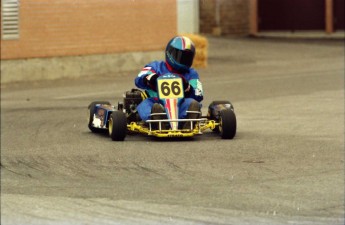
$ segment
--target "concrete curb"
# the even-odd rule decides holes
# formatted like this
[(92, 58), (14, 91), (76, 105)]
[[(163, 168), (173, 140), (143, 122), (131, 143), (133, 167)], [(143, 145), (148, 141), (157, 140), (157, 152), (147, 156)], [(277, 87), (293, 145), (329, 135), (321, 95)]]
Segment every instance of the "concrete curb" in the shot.
[(98, 55), (72, 56), (65, 57), (43, 58), (24, 59), (12, 60), (1, 60), (1, 84), (5, 84), (13, 82), (45, 80), (51, 80), (63, 78), (76, 78), (86, 76), (115, 75), (120, 72), (129, 71), (139, 71), (146, 64), (151, 61), (164, 59), (164, 51), (155, 51), (151, 52), (135, 52), (114, 54)]

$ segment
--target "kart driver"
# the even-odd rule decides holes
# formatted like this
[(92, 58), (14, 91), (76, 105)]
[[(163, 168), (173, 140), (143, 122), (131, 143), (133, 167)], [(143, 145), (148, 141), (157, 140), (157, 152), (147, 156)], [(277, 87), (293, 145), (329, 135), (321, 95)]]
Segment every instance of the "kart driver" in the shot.
[[(179, 115), (180, 119), (192, 119), (199, 118), (201, 115), (194, 113), (187, 113), (187, 111), (200, 111), (201, 105), (200, 103), (203, 99), (203, 89), (197, 71), (191, 68), (195, 54), (195, 47), (193, 42), (188, 37), (182, 36), (176, 36), (169, 41), (166, 47), (165, 54), (165, 61), (154, 61), (146, 65), (141, 71), (135, 79), (135, 83), (138, 88), (145, 89), (148, 96), (148, 98), (142, 101), (137, 107), (139, 115), (143, 121), (150, 119), (150, 114), (153, 113), (161, 113), (165, 112), (163, 106), (159, 103), (157, 91), (156, 89), (158, 76), (168, 73), (173, 73), (181, 77), (183, 82), (184, 95), (185, 97), (179, 108)], [(164, 119), (167, 117), (157, 116), (151, 119)], [(184, 128), (188, 128), (188, 124), (186, 122)]]

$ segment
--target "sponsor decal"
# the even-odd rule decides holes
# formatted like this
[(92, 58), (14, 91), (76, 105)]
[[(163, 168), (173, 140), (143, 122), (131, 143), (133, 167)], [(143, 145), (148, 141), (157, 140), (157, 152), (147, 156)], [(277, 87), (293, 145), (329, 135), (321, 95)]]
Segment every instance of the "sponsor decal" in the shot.
[(96, 117), (96, 114), (94, 114), (93, 121), (92, 123), (93, 127), (97, 128), (101, 128), (102, 121), (100, 121), (102, 120)]
[(198, 96), (202, 96), (203, 94), (203, 90), (202, 83), (198, 80), (200, 79), (192, 79), (189, 81), (191, 85), (194, 89), (195, 91), (195, 95)]
[(104, 118), (106, 111), (105, 109), (99, 108), (95, 114), (94, 113), (93, 121), (92, 123), (94, 127), (99, 128), (103, 128), (105, 126), (104, 122)]

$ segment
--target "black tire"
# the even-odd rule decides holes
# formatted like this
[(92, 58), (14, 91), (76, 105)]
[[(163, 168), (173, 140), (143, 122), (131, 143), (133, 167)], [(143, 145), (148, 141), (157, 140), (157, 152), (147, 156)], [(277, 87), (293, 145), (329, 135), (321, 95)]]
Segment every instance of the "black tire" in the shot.
[(213, 117), (215, 116), (213, 111), (212, 113), (212, 107), (216, 106), (217, 105), (221, 105), (230, 104), (230, 110), (231, 108), (234, 112), (234, 108), (230, 101), (224, 100), (220, 101), (212, 101), (209, 105), (208, 109), (209, 119), (216, 119)]
[[(226, 100), (219, 100), (217, 101), (213, 101), (209, 104), (208, 113), (208, 119), (213, 120), (217, 120), (216, 116), (215, 114), (219, 115), (218, 114), (217, 112), (216, 114), (213, 110), (212, 112), (212, 107), (216, 106), (217, 105), (221, 105), (228, 104), (232, 105), (230, 107), (230, 109), (234, 110), (234, 108), (230, 101)], [(215, 127), (212, 131), (218, 133), (220, 132), (219, 126)]]
[(103, 130), (98, 128), (92, 127), (93, 119), (93, 117), (95, 113), (95, 108), (96, 104), (104, 104), (111, 105), (111, 103), (107, 101), (96, 101), (92, 102), (88, 107), (89, 111), (89, 119), (88, 126), (91, 131), (95, 133), (99, 133), (103, 131)]
[(220, 111), (220, 121), (219, 131), (222, 139), (233, 139), (236, 134), (237, 125), (236, 116), (233, 110), (229, 109), (223, 109), (225, 110)]
[(126, 114), (121, 111), (113, 111), (111, 115), (109, 121), (109, 135), (112, 139), (114, 141), (124, 141), (125, 138), (127, 133), (127, 121)]
[(219, 100), (217, 101), (213, 101), (210, 103), (210, 107), (212, 105), (227, 104), (231, 104), (230, 101), (226, 100)]

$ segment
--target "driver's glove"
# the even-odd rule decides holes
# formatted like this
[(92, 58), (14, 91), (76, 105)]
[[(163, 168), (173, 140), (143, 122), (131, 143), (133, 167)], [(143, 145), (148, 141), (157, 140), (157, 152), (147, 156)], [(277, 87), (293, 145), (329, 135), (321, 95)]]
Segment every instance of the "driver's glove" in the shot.
[(182, 78), (183, 84), (183, 88), (186, 96), (188, 96), (189, 95), (191, 91), (191, 87), (188, 81), (183, 77)]
[(156, 91), (157, 87), (157, 81), (158, 75), (154, 73), (154, 74), (147, 75), (145, 78), (146, 82), (146, 83), (152, 90)]

